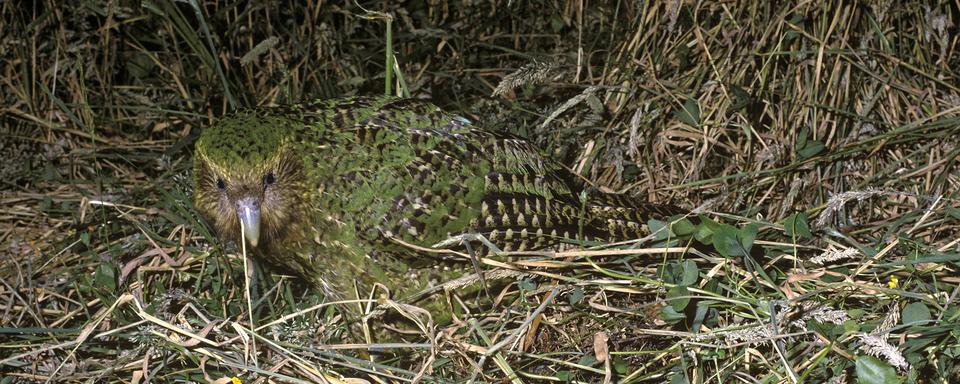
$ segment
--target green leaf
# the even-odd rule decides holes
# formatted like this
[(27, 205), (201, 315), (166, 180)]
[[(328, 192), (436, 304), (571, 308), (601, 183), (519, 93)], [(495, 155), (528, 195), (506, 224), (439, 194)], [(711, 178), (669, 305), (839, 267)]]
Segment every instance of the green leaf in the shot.
[(80, 234), (80, 238), (83, 245), (87, 247), (90, 247), (90, 233), (88, 232), (84, 232)]
[(860, 326), (858, 322), (854, 320), (850, 319), (848, 319), (842, 323), (843, 331), (849, 333), (856, 332), (860, 331)]
[(713, 235), (720, 229), (721, 225), (715, 221), (703, 215), (698, 215), (700, 222), (696, 227), (696, 231), (694, 237), (701, 243), (707, 245), (713, 245)]
[(519, 286), (522, 290), (529, 291), (535, 290), (537, 287), (537, 285), (533, 280), (529, 279), (524, 279), (519, 282)]
[(684, 320), (686, 318), (685, 314), (677, 311), (671, 306), (667, 305), (662, 308), (660, 313), (661, 317), (666, 323), (670, 324), (674, 324)]
[(811, 319), (806, 321), (805, 325), (806, 325), (807, 330), (815, 332), (832, 340), (834, 325), (831, 323), (822, 323)]
[(575, 305), (579, 303), (583, 298), (584, 296), (584, 292), (582, 288), (578, 287), (571, 291), (568, 297), (568, 301), (570, 305)]
[(690, 302), (689, 291), (686, 286), (678, 285), (670, 289), (667, 293), (666, 297), (666, 301), (672, 308), (678, 312), (683, 311)]
[(701, 302), (697, 304), (693, 319), (691, 323), (691, 330), (694, 332), (699, 332), (702, 325), (707, 316), (710, 311), (709, 307)]
[(116, 271), (112, 264), (107, 262), (101, 262), (98, 266), (95, 272), (94, 279), (96, 286), (109, 292), (114, 292), (116, 289)]
[(895, 371), (889, 364), (872, 356), (858, 356), (855, 362), (856, 383), (869, 384), (895, 384), (901, 382)]
[(910, 324), (916, 322), (925, 322), (931, 319), (931, 312), (927, 306), (920, 302), (914, 302), (905, 306), (902, 312), (901, 319), (902, 324)]
[[(782, 46), (789, 47), (794, 40), (803, 36), (800, 31), (804, 31), (805, 25), (805, 18), (798, 14), (795, 14), (788, 22), (796, 27), (796, 29), (792, 28), (787, 28), (782, 37)], [(796, 57), (800, 55), (799, 51), (792, 51), (792, 56)]]
[(796, 143), (796, 149), (799, 153), (799, 150), (803, 148), (807, 145), (807, 141), (809, 136), (809, 132), (807, 128), (802, 128), (798, 134)]
[(821, 152), (825, 149), (825, 145), (823, 142), (816, 140), (811, 140), (806, 142), (806, 145), (798, 150), (797, 153), (800, 159), (806, 159), (814, 156)]
[(706, 245), (712, 245), (714, 240), (714, 236), (715, 232), (711, 227), (703, 223), (702, 223), (696, 227), (696, 231), (694, 234), (694, 238), (699, 242)]
[(674, 115), (682, 122), (695, 127), (700, 126), (700, 107), (697, 100), (692, 98), (686, 100), (682, 108), (682, 109), (674, 111)]
[(729, 111), (734, 112), (744, 108), (750, 104), (752, 100), (750, 94), (741, 87), (734, 85), (729, 88), (733, 91), (734, 100), (729, 109)]
[(633, 164), (626, 164), (623, 169), (622, 176), (623, 180), (632, 180), (642, 173), (645, 170)]
[(798, 212), (786, 218), (783, 223), (787, 235), (793, 238), (809, 239), (813, 237), (808, 224), (808, 219), (806, 213), (802, 212)]
[(681, 373), (674, 373), (670, 378), (670, 384), (690, 384), (689, 380), (687, 379), (686, 375), (685, 375)]
[(670, 231), (667, 227), (667, 223), (659, 220), (655, 220), (651, 219), (647, 223), (650, 232), (654, 237), (654, 241), (661, 241), (665, 240), (670, 237)]
[(661, 264), (658, 268), (657, 275), (660, 276), (663, 281), (668, 284), (677, 284), (678, 277), (679, 273), (678, 271), (679, 267), (676, 262), (667, 262), (669, 263)]
[(738, 238), (738, 231), (735, 227), (728, 225), (722, 225), (719, 230), (714, 233), (713, 240), (713, 245), (718, 252), (725, 257), (744, 256)]
[(685, 260), (682, 265), (683, 274), (677, 285), (686, 286), (690, 286), (697, 282), (699, 275), (699, 271), (697, 266), (695, 262), (691, 260)]
[(863, 309), (859, 308), (852, 308), (847, 311), (848, 315), (850, 318), (855, 320), (859, 319), (867, 313), (867, 311)]
[(693, 225), (691, 221), (685, 218), (683, 218), (673, 223), (671, 229), (673, 233), (680, 237), (685, 237), (690, 235), (697, 231), (697, 226)]
[(738, 239), (740, 244), (747, 253), (752, 249), (752, 246), (756, 238), (758, 231), (758, 224), (752, 223), (745, 226), (738, 231)]
[(592, 366), (598, 363), (598, 360), (591, 354), (586, 354), (579, 360), (578, 364), (581, 365), (588, 366)]
[(614, 359), (614, 362), (613, 367), (616, 372), (621, 375), (626, 374), (629, 368), (629, 363), (626, 361), (622, 359)]

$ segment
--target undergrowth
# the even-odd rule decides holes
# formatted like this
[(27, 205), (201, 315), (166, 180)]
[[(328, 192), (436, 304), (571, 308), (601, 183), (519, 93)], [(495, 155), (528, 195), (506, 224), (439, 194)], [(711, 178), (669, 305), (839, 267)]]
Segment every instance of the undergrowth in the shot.
[[(230, 382), (590, 382), (957, 382), (960, 350), (958, 202), (960, 111), (958, 5), (954, 2), (702, 2), (554, 1), (301, 3), (150, 1), (1, 2), (2, 130), (0, 176), (0, 382)], [(300, 280), (258, 269), (257, 300), (247, 309), (241, 251), (218, 241), (191, 208), (189, 166), (193, 139), (218, 116), (240, 107), (359, 94), (379, 94), (387, 92), (429, 99), (484, 126), (523, 135), (598, 188), (690, 208), (698, 226), (650, 222), (657, 235), (631, 243), (520, 254), (479, 260), (496, 288), (483, 306), (453, 292), (468, 308), (445, 325), (429, 324), (397, 343), (360, 344), (349, 336), (357, 325)], [(416, 309), (381, 299), (387, 311), (425, 320)]]

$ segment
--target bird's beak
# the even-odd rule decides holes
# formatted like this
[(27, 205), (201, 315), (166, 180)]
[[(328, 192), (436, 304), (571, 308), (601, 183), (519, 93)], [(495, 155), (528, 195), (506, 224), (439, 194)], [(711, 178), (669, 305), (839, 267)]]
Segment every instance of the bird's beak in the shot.
[(256, 247), (259, 241), (260, 227), (260, 200), (252, 197), (248, 197), (242, 199), (237, 202), (237, 210), (243, 233), (243, 235), (250, 246)]

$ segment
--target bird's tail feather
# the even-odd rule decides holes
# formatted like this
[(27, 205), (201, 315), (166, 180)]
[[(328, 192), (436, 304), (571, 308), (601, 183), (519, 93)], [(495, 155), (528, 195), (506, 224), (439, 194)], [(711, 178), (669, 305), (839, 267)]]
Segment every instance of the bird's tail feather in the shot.
[(591, 226), (609, 242), (617, 242), (641, 238), (651, 234), (647, 224), (650, 219), (665, 220), (674, 216), (687, 214), (688, 211), (673, 205), (645, 202), (632, 197), (620, 194), (604, 193), (600, 192), (588, 196), (586, 207)]
[(503, 194), (484, 202), (484, 218), (477, 228), (478, 232), (504, 251), (518, 251), (548, 247), (558, 244), (564, 239), (577, 239), (612, 243), (643, 238), (651, 234), (647, 224), (650, 219), (665, 220), (689, 212), (674, 205), (649, 203), (624, 195), (596, 192), (587, 195), (583, 203), (570, 199), (546, 200), (542, 198), (533, 199), (525, 196), (520, 197)]

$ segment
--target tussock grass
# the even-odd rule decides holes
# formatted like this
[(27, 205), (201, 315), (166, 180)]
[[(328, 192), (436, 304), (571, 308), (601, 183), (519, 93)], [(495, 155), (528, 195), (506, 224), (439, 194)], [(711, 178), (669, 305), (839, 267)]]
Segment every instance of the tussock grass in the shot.
[[(0, 2), (2, 128), (0, 186), (0, 382), (228, 381), (233, 376), (245, 382), (463, 382), (916, 382), (958, 381), (958, 208), (960, 104), (957, 4), (938, 2), (669, 2), (495, 1), (464, 5), (446, 2), (303, 3), (293, 6), (251, 2)], [(349, 319), (296, 279), (257, 271), (258, 294), (251, 314), (244, 300), (244, 271), (239, 249), (218, 242), (191, 209), (188, 171), (192, 140), (212, 119), (239, 107), (345, 95), (389, 92), (429, 98), (482, 124), (524, 135), (600, 189), (688, 206), (703, 218), (691, 244), (660, 235), (635, 243), (478, 259), (494, 289), (489, 300), (451, 295), (466, 307), (447, 324), (432, 322), (435, 314), (373, 294), (360, 307), (407, 319), (416, 331), (389, 343), (356, 344), (355, 331), (383, 332), (377, 319)], [(453, 284), (478, 284), (469, 276)]]

